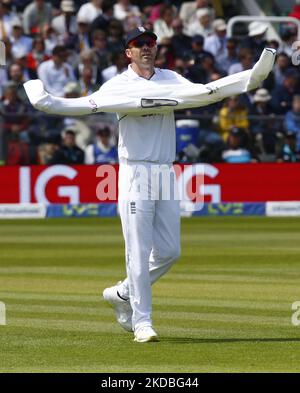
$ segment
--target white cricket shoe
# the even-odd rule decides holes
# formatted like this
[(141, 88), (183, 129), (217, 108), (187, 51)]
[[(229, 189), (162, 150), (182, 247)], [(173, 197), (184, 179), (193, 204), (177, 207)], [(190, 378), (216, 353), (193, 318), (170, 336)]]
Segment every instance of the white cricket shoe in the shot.
[(116, 314), (117, 320), (121, 327), (127, 331), (131, 332), (133, 331), (132, 326), (132, 314), (133, 312), (129, 300), (125, 300), (121, 298), (118, 294), (118, 285), (108, 288), (103, 291), (103, 297), (114, 309)]
[(158, 341), (158, 337), (156, 332), (155, 332), (151, 326), (142, 326), (136, 330), (134, 334), (135, 338), (134, 337), (134, 341), (143, 343), (146, 342), (151, 342)]

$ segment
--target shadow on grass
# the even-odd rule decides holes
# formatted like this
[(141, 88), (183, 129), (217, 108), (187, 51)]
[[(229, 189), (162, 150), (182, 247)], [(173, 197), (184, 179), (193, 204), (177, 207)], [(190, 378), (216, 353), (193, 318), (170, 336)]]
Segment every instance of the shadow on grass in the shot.
[(214, 339), (198, 338), (176, 337), (165, 337), (161, 338), (161, 342), (165, 342), (183, 344), (216, 344), (239, 343), (277, 343), (296, 342), (300, 342), (300, 337), (294, 338), (226, 338)]

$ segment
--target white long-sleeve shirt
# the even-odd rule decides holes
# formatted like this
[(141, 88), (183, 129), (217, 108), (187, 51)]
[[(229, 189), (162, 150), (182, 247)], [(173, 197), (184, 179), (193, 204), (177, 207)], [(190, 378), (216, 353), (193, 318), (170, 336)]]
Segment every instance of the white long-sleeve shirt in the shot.
[(205, 85), (192, 83), (175, 72), (168, 70), (155, 69), (153, 77), (149, 80), (140, 77), (132, 70), (131, 66), (124, 72), (108, 81), (96, 92), (89, 96), (73, 99), (65, 99), (52, 96), (45, 91), (42, 82), (38, 80), (26, 82), (24, 86), (30, 101), (36, 108), (47, 113), (66, 115), (81, 115), (99, 112), (116, 112), (119, 120), (119, 143), (118, 147), (120, 163), (124, 159), (135, 161), (145, 161), (161, 163), (172, 163), (175, 158), (175, 133), (174, 110), (204, 106), (221, 100), (229, 96), (240, 94), (255, 88), (267, 77), (273, 66), (276, 51), (272, 49), (265, 49), (253, 69), (223, 78)]

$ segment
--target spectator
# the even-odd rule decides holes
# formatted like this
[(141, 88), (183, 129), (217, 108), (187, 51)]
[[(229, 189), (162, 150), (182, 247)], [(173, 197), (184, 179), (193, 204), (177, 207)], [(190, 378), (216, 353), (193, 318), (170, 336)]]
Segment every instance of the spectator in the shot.
[(214, 60), (214, 59), (213, 55), (209, 52), (203, 49), (204, 43), (204, 38), (202, 35), (198, 35), (198, 34), (193, 37), (192, 38), (192, 51), (191, 53), (192, 63), (195, 63), (199, 57), (200, 57), (204, 56), (202, 55), (209, 56)]
[(21, 52), (26, 54), (32, 51), (32, 39), (27, 36), (24, 35), (21, 21), (18, 19), (14, 19), (12, 22), (12, 31), (10, 40), (12, 45), (11, 50), (13, 56), (16, 57), (20, 51)]
[(266, 89), (262, 88), (257, 90), (253, 98), (253, 105), (252, 105), (249, 113), (252, 118), (250, 121), (251, 127), (251, 131), (256, 141), (259, 146), (261, 153), (268, 154), (274, 154), (277, 140), (277, 134), (280, 130), (280, 127), (278, 127), (278, 121), (275, 120), (275, 116), (274, 111), (270, 103), (272, 97)]
[(71, 0), (63, 0), (60, 5), (61, 9), (61, 14), (53, 18), (51, 25), (52, 27), (61, 38), (62, 42), (68, 42), (69, 38), (67, 37), (70, 35), (75, 35), (77, 32), (77, 23), (75, 13), (76, 9), (73, 1)]
[(286, 132), (285, 137), (284, 143), (282, 147), (277, 156), (277, 162), (283, 162), (287, 163), (292, 162), (299, 162), (300, 160), (300, 152), (298, 148), (297, 150), (296, 139), (296, 135), (295, 133), (291, 131), (292, 132)]
[(297, 41), (297, 28), (295, 25), (291, 24), (283, 24), (285, 25), (281, 25), (280, 37), (282, 41), (278, 50), (279, 52), (283, 52), (287, 54), (290, 58), (292, 57), (295, 51), (294, 43)]
[(299, 93), (299, 86), (298, 88), (299, 80), (299, 73), (295, 70), (289, 70), (286, 74), (282, 85), (278, 86), (274, 89), (273, 94), (272, 104), (277, 114), (286, 114), (290, 110), (292, 106), (293, 96)]
[(28, 103), (29, 101), (23, 86), (23, 84), (26, 80), (25, 76), (24, 75), (24, 71), (20, 64), (14, 63), (12, 63), (9, 68), (8, 76), (10, 81), (13, 82), (16, 87), (17, 91), (17, 94), (20, 100), (25, 103)]
[(12, 48), (11, 42), (9, 38), (4, 38), (6, 39), (1, 40), (5, 46), (5, 55), (6, 67), (9, 67), (15, 60), (11, 52), (11, 46)]
[(128, 64), (127, 59), (125, 56), (124, 52), (117, 52), (112, 55), (112, 65), (102, 71), (102, 82), (104, 83), (110, 79), (118, 74), (122, 73), (126, 69)]
[(245, 131), (241, 128), (234, 128), (230, 131), (227, 142), (227, 147), (222, 155), (224, 162), (229, 163), (248, 163), (257, 161), (252, 158), (251, 151), (246, 147), (245, 140), (248, 137)]
[(216, 57), (217, 66), (227, 74), (229, 74), (229, 70), (232, 65), (239, 63), (239, 60), (237, 52), (237, 42), (235, 38), (228, 38), (226, 43), (226, 47), (225, 52), (221, 55), (217, 55)]
[(78, 65), (75, 70), (75, 76), (78, 81), (82, 76), (84, 68), (91, 68), (92, 70), (92, 81), (95, 85), (99, 85), (102, 83), (102, 79), (101, 72), (98, 67), (98, 58), (94, 51), (92, 49), (88, 49), (83, 51), (80, 53), (80, 60)]
[(22, 102), (18, 96), (17, 86), (13, 82), (9, 82), (4, 88), (4, 94), (3, 99), (0, 103), (0, 112), (3, 117), (3, 125), (4, 131), (9, 140), (11, 135), (18, 134), (18, 141), (20, 139), (27, 142), (29, 141), (28, 130), (29, 125), (28, 106)]
[(246, 48), (242, 48), (239, 52), (239, 62), (237, 63), (231, 64), (233, 65), (229, 67), (228, 74), (230, 75), (247, 70), (252, 68), (254, 63), (253, 53), (251, 49)]
[(175, 18), (172, 23), (172, 27), (174, 32), (173, 36), (171, 38), (171, 44), (175, 52), (175, 56), (177, 57), (181, 57), (186, 56), (186, 55), (191, 53), (192, 49), (192, 38), (183, 33), (183, 23), (180, 18)]
[(174, 68), (173, 70), (183, 76), (187, 75), (186, 74), (186, 72), (189, 66), (188, 64), (190, 60), (189, 59), (187, 56), (183, 55), (183, 57), (175, 57), (174, 62)]
[[(145, 5), (146, 2), (142, 2), (144, 7), (143, 8), (143, 13), (149, 22), (153, 25), (153, 24), (156, 20), (160, 18), (160, 9), (162, 2), (162, 0), (155, 0), (147, 2), (152, 4)], [(146, 28), (145, 24), (144, 27)]]
[(51, 3), (48, 3), (43, 0), (35, 0), (29, 4), (25, 9), (23, 15), (23, 23), (25, 34), (32, 35), (41, 33), (46, 26), (51, 24), (52, 16), (52, 7)]
[(103, 0), (90, 0), (90, 1), (82, 5), (79, 10), (77, 14), (78, 18), (82, 18), (87, 21), (90, 24), (94, 21), (96, 17), (102, 13), (101, 5), (102, 1)]
[[(91, 140), (91, 131), (90, 127), (86, 124), (86, 120), (80, 117), (76, 116), (77, 117), (63, 117), (63, 125), (56, 128), (56, 132), (52, 132), (52, 136), (56, 134), (57, 130), (66, 129), (71, 129), (75, 133), (76, 137), (76, 145), (82, 149), (83, 149), (87, 146), (87, 142)], [(76, 98), (80, 97), (81, 93), (81, 87), (80, 83), (76, 82), (69, 82), (64, 88), (64, 98)], [(95, 89), (98, 85), (93, 85), (91, 88)]]
[(188, 35), (193, 37), (194, 35), (199, 34), (205, 37), (209, 36), (213, 33), (212, 24), (211, 13), (209, 8), (202, 8), (196, 11), (197, 20), (195, 22), (191, 23), (187, 29), (187, 33)]
[(300, 150), (300, 95), (295, 95), (293, 98), (292, 105), (292, 109), (290, 110), (286, 113), (284, 122), (286, 131), (289, 133), (293, 132), (296, 136), (297, 150)]
[(132, 5), (130, 0), (118, 0), (116, 4), (114, 6), (114, 17), (119, 20), (123, 21), (129, 16), (133, 16), (140, 17), (140, 11), (138, 6)]
[(249, 126), (248, 114), (248, 110), (242, 105), (238, 96), (232, 96), (227, 99), (219, 113), (219, 130), (222, 137), (224, 141), (226, 141), (231, 130), (236, 127), (241, 128), (248, 130)]
[(22, 79), (23, 83), (28, 80), (30, 79), (30, 73), (28, 68), (27, 67), (27, 51), (23, 49), (21, 51), (21, 49), (16, 53), (15, 58), (15, 64), (17, 64), (21, 67), (22, 71)]
[(2, 99), (3, 91), (3, 87), (7, 82), (7, 73), (5, 69), (0, 67), (0, 100)]
[(44, 26), (42, 33), (42, 37), (44, 41), (45, 45), (45, 54), (50, 57), (52, 55), (53, 49), (57, 46), (59, 42), (58, 40), (58, 36), (54, 29), (50, 26)]
[(63, 164), (67, 165), (84, 164), (84, 154), (83, 150), (78, 147), (75, 142), (75, 132), (71, 129), (68, 128), (63, 131), (63, 141), (61, 146), (56, 150), (50, 163), (53, 164)]
[(204, 49), (210, 52), (214, 57), (224, 56), (226, 52), (226, 41), (227, 43), (226, 32), (227, 26), (224, 20), (222, 19), (216, 19), (212, 24), (212, 25), (214, 32), (213, 34), (205, 38), (204, 47)]
[(209, 8), (211, 19), (212, 21), (215, 17), (215, 13), (214, 9), (210, 7), (210, 2), (207, 0), (197, 0), (192, 2), (188, 1), (189, 2), (183, 2), (180, 9), (179, 16), (181, 20), (182, 20), (186, 31), (190, 25), (191, 24), (197, 21), (197, 17), (196, 14), (197, 10)]
[(85, 50), (91, 49), (91, 45), (89, 31), (89, 24), (87, 18), (86, 20), (84, 16), (78, 16), (77, 19), (77, 25), (78, 33), (75, 40), (75, 46), (77, 50), (79, 53)]
[(167, 38), (171, 38), (174, 34), (174, 30), (172, 26), (172, 25), (175, 15), (174, 9), (172, 5), (167, 5), (163, 4), (160, 9), (160, 18), (155, 21), (153, 26), (154, 28), (154, 33), (157, 35), (158, 39), (158, 43), (160, 43), (162, 39)]
[(123, 37), (124, 35), (124, 29), (122, 23), (117, 20), (113, 19), (109, 21), (108, 34), (108, 45), (111, 53), (112, 52), (123, 51), (124, 49)]
[(92, 35), (92, 45), (94, 52), (97, 56), (97, 62), (100, 69), (101, 70), (102, 70), (108, 67), (110, 63), (110, 58), (111, 56), (106, 36), (106, 33), (100, 30), (95, 30)]
[(53, 50), (53, 55), (51, 60), (48, 60), (40, 64), (38, 68), (38, 76), (43, 82), (47, 91), (51, 94), (61, 97), (64, 95), (63, 88), (68, 82), (75, 81), (75, 78), (72, 67), (66, 62), (67, 54), (65, 47), (61, 46), (56, 46)]
[(127, 32), (136, 28), (137, 28), (142, 25), (143, 22), (142, 22), (141, 18), (138, 17), (134, 15), (130, 15), (132, 16), (127, 16), (125, 20), (123, 22), (123, 27), (125, 32), (127, 33)]
[(106, 128), (99, 129), (96, 134), (96, 140), (94, 144), (88, 145), (85, 151), (85, 164), (93, 164), (108, 163), (113, 164), (118, 162), (118, 153), (116, 148), (111, 137), (111, 133), (109, 127), (104, 127)]
[(48, 165), (52, 163), (53, 159), (55, 153), (59, 146), (49, 141), (41, 144), (38, 149), (38, 161), (40, 165)]
[(36, 155), (35, 151), (34, 146), (30, 146), (28, 142), (19, 140), (19, 136), (15, 133), (8, 142), (7, 147), (7, 157), (5, 163), (7, 165), (14, 165), (14, 166), (18, 165), (22, 166), (36, 164)]
[(37, 36), (34, 40), (33, 42), (33, 46), (32, 50), (27, 56), (27, 67), (29, 71), (30, 79), (36, 79), (37, 77), (37, 69), (40, 64), (45, 61), (49, 60), (49, 55), (48, 57), (45, 53), (45, 43), (43, 39), (41, 37)]
[(295, 5), (294, 3), (292, 11), (289, 14), (290, 17), (294, 17), (300, 20), (300, 2), (299, 0), (295, 0)]
[(101, 84), (97, 84), (94, 82), (93, 73), (93, 68), (90, 66), (84, 66), (81, 75), (79, 79), (80, 89), (80, 95), (83, 96), (87, 96), (93, 93), (99, 89), (100, 85)]
[(255, 21), (250, 23), (248, 28), (249, 32), (248, 33), (248, 37), (241, 43), (241, 47), (251, 49), (253, 53), (254, 57), (254, 60), (257, 61), (265, 47), (267, 46), (267, 42), (265, 38), (265, 34), (268, 28), (268, 24), (257, 21)]
[(63, 87), (64, 95), (65, 98), (76, 98), (80, 97), (81, 90), (79, 85), (77, 81), (71, 81), (73, 82), (69, 82)]
[(13, 12), (12, 12), (10, 8), (11, 8), (9, 3), (2, 1), (0, 3), (0, 40), (3, 41), (11, 37), (12, 29), (12, 24), (13, 20), (17, 19), (17, 15)]
[(196, 83), (200, 83), (204, 84), (208, 83), (212, 81), (212, 75), (216, 73), (218, 73), (218, 71), (216, 67), (214, 58), (210, 55), (204, 54), (200, 55), (199, 55), (195, 61), (194, 65), (191, 66), (187, 73), (187, 78), (191, 80), (192, 82)]
[(173, 70), (175, 61), (174, 52), (173, 48), (170, 42), (170, 38), (165, 38), (163, 39), (162, 39), (160, 44), (158, 48), (155, 64), (156, 67), (160, 68), (164, 68), (171, 69)]
[(90, 33), (92, 33), (96, 30), (101, 30), (107, 33), (110, 21), (113, 19), (114, 15), (114, 1), (112, 0), (104, 0), (102, 4), (102, 14), (98, 15), (93, 21), (90, 27)]
[(287, 71), (291, 68), (291, 64), (289, 56), (286, 53), (282, 52), (277, 55), (275, 64), (273, 68), (273, 72), (275, 80), (276, 85), (278, 86), (282, 85)]
[(272, 39), (267, 41), (267, 46), (268, 48), (272, 48), (276, 50), (277, 52), (280, 46), (280, 42), (278, 40)]

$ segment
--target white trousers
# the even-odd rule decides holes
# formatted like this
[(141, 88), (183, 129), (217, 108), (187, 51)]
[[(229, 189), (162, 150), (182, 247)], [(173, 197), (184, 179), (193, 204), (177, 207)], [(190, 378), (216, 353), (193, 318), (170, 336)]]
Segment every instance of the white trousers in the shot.
[[(129, 298), (133, 311), (133, 330), (143, 326), (152, 325), (152, 300), (151, 285), (166, 273), (180, 255), (180, 210), (178, 198), (172, 195), (172, 191), (177, 185), (174, 171), (171, 165), (164, 166), (164, 173), (163, 180), (159, 182), (158, 165), (145, 162), (120, 163), (119, 174), (119, 209), (122, 225), (123, 234), (125, 241), (126, 267), (127, 277), (119, 287), (119, 292), (122, 297)], [(162, 195), (162, 188), (165, 179), (165, 175), (169, 175), (170, 183), (165, 186), (171, 189), (171, 197), (167, 200), (168, 195)]]

